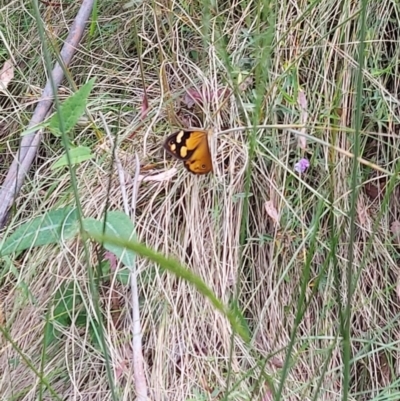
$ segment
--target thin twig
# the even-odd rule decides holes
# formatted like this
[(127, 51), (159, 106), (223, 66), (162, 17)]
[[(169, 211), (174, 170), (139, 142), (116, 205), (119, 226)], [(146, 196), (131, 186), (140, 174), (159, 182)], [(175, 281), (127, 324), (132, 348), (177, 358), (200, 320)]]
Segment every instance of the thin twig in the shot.
[[(4, 227), (7, 219), (8, 212), (23, 184), (25, 177), (31, 166), (41, 141), (41, 131), (39, 130), (23, 137), (21, 141), (19, 150), (9, 170), (6, 178), (0, 191), (0, 229)], [(57, 62), (52, 72), (52, 78), (57, 88), (61, 83), (64, 77), (64, 69), (69, 65), (83, 35), (85, 27), (93, 7), (94, 0), (83, 0), (81, 7), (70, 30), (60, 55), (63, 67)], [(51, 81), (49, 77), (33, 115), (28, 125), (28, 128), (40, 123), (44, 120), (53, 103), (53, 94)]]
[[(142, 333), (140, 317), (139, 298), (137, 283), (137, 271), (134, 267), (130, 273), (131, 296), (132, 310), (132, 318), (133, 322), (132, 331), (132, 345), (134, 378), (137, 401), (147, 401), (147, 388), (144, 365), (144, 362), (142, 350)], [(139, 155), (136, 152), (136, 171), (134, 179), (134, 185), (132, 197), (132, 218), (135, 224), (135, 216), (138, 190), (140, 183), (139, 179), (140, 167)]]
[[(139, 298), (137, 284), (137, 270), (135, 265), (129, 267), (130, 271), (131, 301), (132, 313), (132, 345), (134, 378), (137, 401), (147, 401), (147, 387), (145, 375), (144, 362), (142, 348), (142, 333), (140, 317)], [(127, 197), (126, 182), (125, 178), (127, 175), (124, 171), (120, 160), (116, 152), (114, 156), (119, 178), (124, 206), (125, 213), (132, 216), (133, 223), (135, 223), (137, 196), (140, 183), (139, 177), (140, 173), (140, 162), (138, 154), (136, 152), (136, 170), (134, 178), (131, 208), (131, 214), (129, 209)], [(102, 113), (100, 113), (106, 133), (111, 145), (111, 149), (117, 149), (114, 145), (112, 136)]]

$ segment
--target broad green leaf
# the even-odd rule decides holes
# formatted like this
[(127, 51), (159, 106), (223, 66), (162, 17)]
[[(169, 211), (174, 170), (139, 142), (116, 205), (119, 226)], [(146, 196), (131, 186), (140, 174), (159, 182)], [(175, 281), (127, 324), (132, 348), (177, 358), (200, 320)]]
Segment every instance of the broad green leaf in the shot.
[[(104, 226), (102, 221), (91, 218), (84, 219), (83, 224), (84, 228), (91, 237), (97, 236), (101, 236), (104, 234), (107, 236), (111, 236), (115, 238), (124, 239), (134, 238), (134, 225), (128, 216), (124, 213), (117, 211), (112, 212), (108, 212), (105, 227)], [(134, 265), (135, 257), (135, 253), (123, 247), (106, 242), (104, 242), (104, 248), (113, 253), (122, 261), (125, 266), (130, 267)]]
[(17, 252), (37, 246), (57, 243), (62, 239), (71, 239), (78, 231), (78, 227), (77, 212), (70, 207), (67, 207), (50, 211), (41, 216), (35, 218), (22, 225), (12, 234), (8, 237), (0, 247), (0, 256), (4, 256), (12, 253)]
[(84, 112), (87, 105), (87, 100), (96, 79), (91, 79), (76, 92), (68, 98), (61, 104), (59, 112), (55, 114), (49, 119), (48, 124), (49, 129), (56, 135), (60, 135), (60, 117), (64, 124), (64, 128), (66, 133), (70, 131), (76, 124)]
[[(90, 148), (83, 146), (78, 146), (80, 147), (73, 148), (69, 150), (69, 153), (72, 165), (81, 163), (82, 162), (90, 159), (93, 158), (93, 155), (90, 149)], [(66, 154), (65, 154), (59, 158), (51, 167), (51, 169), (55, 170), (55, 169), (63, 167), (68, 166), (68, 162)]]

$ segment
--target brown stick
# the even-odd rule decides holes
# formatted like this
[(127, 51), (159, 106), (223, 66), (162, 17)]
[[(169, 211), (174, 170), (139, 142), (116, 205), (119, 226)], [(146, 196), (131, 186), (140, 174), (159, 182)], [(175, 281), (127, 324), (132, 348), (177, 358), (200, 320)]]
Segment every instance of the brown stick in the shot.
[[(23, 137), (20, 146), (19, 150), (9, 170), (6, 178), (0, 191), (0, 229), (4, 228), (7, 218), (8, 212), (23, 184), (26, 175), (29, 170), (41, 141), (41, 131), (39, 130)], [(83, 35), (85, 27), (93, 7), (94, 0), (83, 0), (81, 7), (71, 27), (69, 34), (61, 51), (60, 56), (64, 66), (68, 66), (76, 50)], [(38, 102), (37, 107), (27, 127), (31, 127), (43, 121), (48, 113), (53, 102), (52, 86), (49, 78)], [(52, 76), (56, 87), (60, 85), (64, 76), (62, 66), (57, 62), (52, 72)]]

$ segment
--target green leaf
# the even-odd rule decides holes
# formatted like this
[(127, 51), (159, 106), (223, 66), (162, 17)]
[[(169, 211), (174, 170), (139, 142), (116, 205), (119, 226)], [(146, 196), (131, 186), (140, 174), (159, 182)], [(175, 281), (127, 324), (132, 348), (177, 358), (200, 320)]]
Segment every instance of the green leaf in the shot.
[(88, 314), (85, 308), (83, 310), (79, 312), (74, 322), (74, 324), (78, 327), (86, 327), (88, 319)]
[(20, 134), (21, 137), (32, 134), (40, 129), (44, 128), (48, 126), (48, 121), (44, 121), (44, 122), (34, 125), (30, 127), (29, 127)]
[(109, 278), (109, 277), (111, 273), (110, 263), (107, 259), (106, 261), (102, 261), (100, 264), (101, 276), (102, 280), (110, 279)]
[(84, 112), (87, 105), (87, 100), (94, 84), (95, 80), (94, 78), (90, 80), (71, 96), (68, 98), (61, 104), (59, 112), (55, 114), (50, 118), (48, 122), (48, 126), (52, 133), (56, 135), (60, 135), (60, 117), (64, 124), (64, 129), (67, 134), (76, 124)]
[(77, 293), (74, 282), (70, 282), (67, 286), (64, 282), (59, 288), (54, 296), (55, 307), (54, 307), (52, 316), (55, 321), (64, 326), (69, 326), (71, 322), (71, 317), (73, 314), (75, 309), (81, 304), (82, 300), (79, 294)]
[(51, 319), (47, 319), (45, 330), (45, 343), (47, 347), (54, 342), (57, 338), (61, 336), (61, 332), (58, 330), (56, 322), (60, 325), (68, 328), (72, 323), (71, 316), (77, 315), (79, 318), (80, 313), (77, 312), (78, 308), (81, 308), (82, 304), (82, 299), (76, 289), (76, 285), (73, 281), (67, 284), (64, 282), (56, 292), (53, 298), (54, 307), (51, 312)]
[[(94, 156), (91, 151), (90, 148), (83, 146), (78, 146), (80, 147), (73, 148), (69, 150), (69, 154), (72, 166), (73, 165), (78, 164), (82, 162), (90, 159)], [(67, 154), (65, 154), (59, 158), (51, 167), (52, 170), (63, 167), (68, 166)]]
[(60, 333), (52, 322), (47, 322), (45, 326), (44, 335), (44, 343), (46, 347), (48, 347), (53, 343), (56, 341), (57, 337), (61, 336), (60, 335)]
[(92, 11), (91, 19), (91, 23), (89, 33), (90, 31), (90, 37), (93, 37), (96, 30), (99, 26), (98, 15), (98, 5), (97, 0), (95, 0)]
[(123, 267), (117, 271), (116, 278), (120, 283), (124, 285), (128, 285), (129, 281), (130, 270), (126, 267)]
[(21, 251), (32, 247), (58, 243), (61, 239), (65, 240), (73, 237), (78, 231), (78, 227), (77, 212), (70, 207), (66, 207), (59, 209), (50, 211), (41, 216), (35, 218), (22, 225), (12, 234), (7, 238), (0, 248), (0, 256), (4, 256), (12, 253)]
[[(113, 238), (126, 239), (134, 239), (134, 225), (128, 216), (124, 213), (117, 211), (107, 213), (106, 222), (105, 226), (103, 225), (103, 221), (96, 220), (92, 218), (84, 219), (83, 224), (84, 228), (91, 237), (103, 236), (101, 235), (112, 236)], [(124, 247), (122, 247), (116, 244), (105, 241), (104, 244), (104, 248), (113, 253), (122, 261), (125, 266), (130, 267), (134, 265), (135, 257), (135, 253)]]
[[(129, 283), (129, 279), (130, 271), (128, 267), (123, 267), (119, 269), (118, 268), (116, 275), (116, 277), (117, 281), (124, 285), (126, 285)], [(111, 265), (110, 261), (106, 260), (105, 260), (100, 263), (101, 279), (104, 280), (109, 280), (113, 272), (112, 273)]]

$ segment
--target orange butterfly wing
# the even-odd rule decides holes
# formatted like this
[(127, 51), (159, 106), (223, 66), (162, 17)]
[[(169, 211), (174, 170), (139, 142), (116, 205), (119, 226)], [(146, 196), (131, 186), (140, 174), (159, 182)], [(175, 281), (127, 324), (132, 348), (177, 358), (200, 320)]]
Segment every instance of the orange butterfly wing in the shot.
[(199, 131), (184, 131), (182, 130), (171, 135), (167, 138), (164, 144), (164, 149), (173, 156), (178, 159), (183, 161), (185, 168), (193, 174), (206, 174), (213, 171), (211, 155), (208, 144), (207, 133)]

